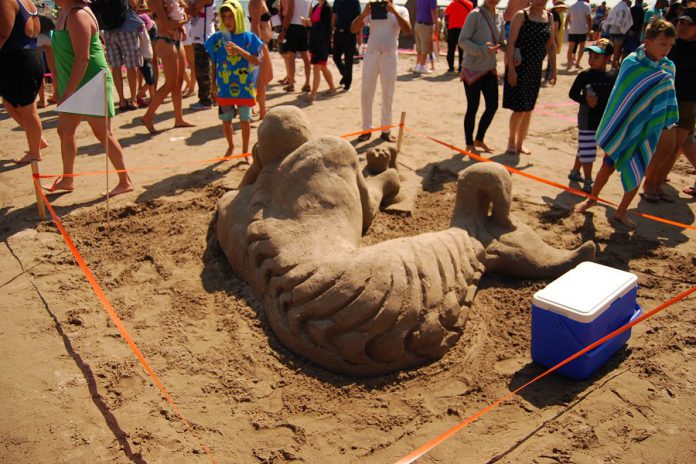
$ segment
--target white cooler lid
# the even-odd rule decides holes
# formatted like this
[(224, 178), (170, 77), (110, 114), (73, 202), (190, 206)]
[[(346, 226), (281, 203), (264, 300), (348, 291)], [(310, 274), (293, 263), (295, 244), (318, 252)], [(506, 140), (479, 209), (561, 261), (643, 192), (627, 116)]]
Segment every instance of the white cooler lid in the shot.
[(565, 316), (573, 320), (584, 323), (591, 322), (601, 315), (611, 304), (637, 286), (637, 276), (631, 273), (587, 261), (580, 264), (552, 282), (533, 296), (533, 304), (537, 307)]

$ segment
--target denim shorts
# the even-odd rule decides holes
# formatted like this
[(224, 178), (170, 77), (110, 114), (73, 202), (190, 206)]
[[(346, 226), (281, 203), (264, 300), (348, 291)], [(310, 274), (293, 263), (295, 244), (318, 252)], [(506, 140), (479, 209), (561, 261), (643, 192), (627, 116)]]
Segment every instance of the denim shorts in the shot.
[(232, 105), (226, 106), (221, 104), (218, 108), (219, 119), (225, 122), (230, 122), (237, 116), (237, 112), (239, 112), (239, 117), (241, 122), (247, 122), (251, 121), (252, 117), (252, 108), (249, 106), (238, 106)]

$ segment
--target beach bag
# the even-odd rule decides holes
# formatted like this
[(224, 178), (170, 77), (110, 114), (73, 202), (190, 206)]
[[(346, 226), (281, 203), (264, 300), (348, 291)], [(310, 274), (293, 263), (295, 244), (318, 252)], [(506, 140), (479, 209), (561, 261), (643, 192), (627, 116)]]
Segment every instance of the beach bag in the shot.
[(495, 72), (494, 70), (490, 70), (482, 71), (468, 69), (463, 67), (460, 75), (460, 79), (470, 86), (483, 77), (488, 74), (491, 74)]
[(98, 21), (99, 27), (102, 30), (110, 30), (119, 28), (125, 23), (127, 11), (130, 7), (129, 0), (92, 0), (89, 6), (95, 15)]

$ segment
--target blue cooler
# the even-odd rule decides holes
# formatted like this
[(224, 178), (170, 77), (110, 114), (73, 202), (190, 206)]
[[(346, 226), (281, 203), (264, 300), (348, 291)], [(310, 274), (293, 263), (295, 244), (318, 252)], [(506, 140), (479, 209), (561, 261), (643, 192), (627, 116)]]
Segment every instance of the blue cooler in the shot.
[[(591, 262), (583, 262), (536, 293), (533, 298), (532, 317), (531, 353), (533, 361), (548, 368), (552, 367), (599, 339), (640, 316), (642, 311), (636, 301), (637, 291), (637, 277), (633, 274)], [(560, 368), (556, 371), (571, 379), (580, 380), (587, 378), (605, 363), (630, 338), (631, 330), (627, 330)]]

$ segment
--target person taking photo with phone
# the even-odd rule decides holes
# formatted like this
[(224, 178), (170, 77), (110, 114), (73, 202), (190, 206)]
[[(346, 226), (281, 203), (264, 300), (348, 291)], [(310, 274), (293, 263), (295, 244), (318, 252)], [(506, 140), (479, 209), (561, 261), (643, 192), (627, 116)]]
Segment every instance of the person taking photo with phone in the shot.
[[(412, 30), (407, 9), (401, 6), (395, 5), (392, 0), (368, 3), (360, 15), (351, 23), (351, 32), (356, 33), (360, 31), (365, 23), (370, 27), (367, 49), (364, 58), (362, 80), (361, 101), (363, 130), (368, 130), (372, 128), (372, 108), (378, 76), (381, 83), (382, 98), (381, 127), (392, 125), (392, 105), (397, 75), (397, 46), (400, 33), (411, 34)], [(390, 129), (383, 129), (381, 135), (382, 140), (393, 142), (394, 138), (390, 133)], [(370, 132), (358, 136), (358, 141), (366, 141), (371, 137)]]

